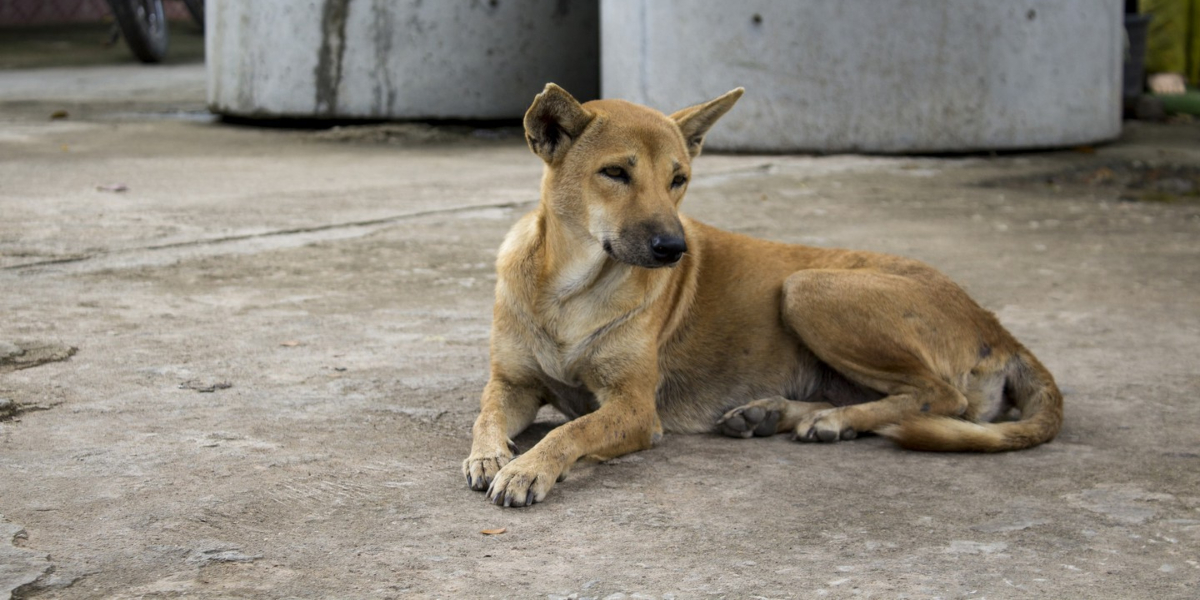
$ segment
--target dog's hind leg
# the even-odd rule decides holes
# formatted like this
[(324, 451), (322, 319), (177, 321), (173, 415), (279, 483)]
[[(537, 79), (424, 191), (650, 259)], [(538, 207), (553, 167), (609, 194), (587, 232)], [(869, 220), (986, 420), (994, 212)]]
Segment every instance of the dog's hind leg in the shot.
[(815, 270), (795, 272), (784, 284), (783, 318), (808, 348), (824, 363), (850, 381), (883, 395), (878, 400), (812, 412), (801, 417), (794, 428), (797, 440), (830, 442), (893, 425), (910, 415), (961, 416), (968, 411), (968, 399), (955, 384), (968, 379), (970, 371), (978, 362), (979, 347), (988, 339), (986, 315), (957, 285), (925, 266), (903, 265), (902, 274), (868, 270)]
[[(729, 411), (717, 423), (717, 430), (728, 436), (746, 438), (754, 436), (764, 437), (794, 430), (804, 418), (814, 413), (838, 407), (864, 403), (880, 399), (882, 394), (854, 383), (824, 364), (817, 364), (815, 368), (803, 370), (802, 378), (806, 396), (798, 401), (779, 396), (759, 399)], [(848, 438), (855, 436), (857, 432), (847, 431)]]
[(818, 411), (833, 408), (831, 404), (823, 402), (813, 402), (788, 400), (779, 395), (754, 401), (729, 411), (717, 422), (717, 429), (724, 435), (732, 437), (749, 438), (753, 436), (765, 437), (793, 430), (805, 416)]
[[(875, 431), (901, 422), (906, 416), (924, 413), (941, 416), (956, 416), (960, 413), (956, 406), (967, 407), (967, 398), (950, 386), (931, 378), (918, 382), (897, 382), (891, 385), (880, 384), (891, 393), (879, 400), (859, 405), (832, 408), (811, 413), (800, 419), (794, 429), (794, 439), (804, 442), (830, 442), (853, 439), (861, 432)], [(934, 406), (940, 407), (935, 412)]]

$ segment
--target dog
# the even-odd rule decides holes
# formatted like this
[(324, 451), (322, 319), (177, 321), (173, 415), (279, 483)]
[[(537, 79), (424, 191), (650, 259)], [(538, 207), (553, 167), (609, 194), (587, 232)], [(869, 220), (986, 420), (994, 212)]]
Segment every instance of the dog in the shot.
[[(717, 432), (744, 438), (790, 432), (800, 441), (832, 443), (873, 431), (913, 450), (993, 452), (1027, 448), (1054, 439), (1062, 424), (1062, 396), (1048, 370), (951, 279), (919, 261), (877, 253), (782, 244), (723, 231), (682, 216), (679, 210), (707, 131), (742, 97), (742, 88), (670, 115), (618, 99), (580, 103), (562, 88), (548, 83), (523, 117), (528, 146), (545, 163), (539, 206), (515, 224), (499, 248), (489, 372), (463, 473), (469, 487), (506, 507), (539, 503), (577, 460), (605, 460), (654, 446), (665, 432)], [(519, 457), (511, 439), (528, 427), (547, 402), (570, 418)]]

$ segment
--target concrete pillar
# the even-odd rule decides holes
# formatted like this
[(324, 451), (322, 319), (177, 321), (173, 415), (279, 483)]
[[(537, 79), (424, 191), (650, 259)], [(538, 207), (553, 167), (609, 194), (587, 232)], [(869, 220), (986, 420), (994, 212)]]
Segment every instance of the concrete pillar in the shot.
[(644, 103), (668, 112), (744, 85), (747, 94), (707, 137), (708, 147), (742, 151), (798, 151), (939, 152), (1067, 146), (1113, 139), (1120, 131), (1123, 18), (1120, 0), (615, 0), (601, 0), (602, 95)]
[(595, 3), (554, 0), (486, 0), (439, 2), (384, 0), (294, 0), (280, 1), (208, 0), (206, 44), (209, 106), (216, 113), (243, 117), (354, 118), (433, 118), (494, 119), (519, 118), (547, 81), (557, 81), (584, 100), (598, 96), (598, 7)]

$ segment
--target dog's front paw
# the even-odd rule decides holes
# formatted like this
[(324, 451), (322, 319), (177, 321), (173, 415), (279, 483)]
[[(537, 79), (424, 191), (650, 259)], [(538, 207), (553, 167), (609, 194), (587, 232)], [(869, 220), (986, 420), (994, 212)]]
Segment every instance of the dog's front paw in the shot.
[(833, 442), (854, 439), (858, 432), (844, 420), (844, 411), (840, 408), (833, 408), (816, 412), (804, 417), (795, 428), (794, 439), (803, 442)]
[(531, 455), (526, 455), (517, 458), (502, 468), (492, 481), (487, 493), (489, 500), (494, 504), (506, 507), (518, 507), (527, 506), (543, 500), (559, 476), (558, 472), (542, 464)]
[(463, 463), (463, 472), (468, 485), (472, 490), (481, 491), (486, 490), (500, 470), (512, 460), (517, 450), (515, 445), (509, 440), (507, 449), (493, 452), (473, 452)]
[(717, 423), (718, 428), (725, 436), (747, 438), (754, 436), (765, 437), (775, 435), (781, 416), (781, 409), (774, 400), (758, 400), (732, 410), (726, 413)]

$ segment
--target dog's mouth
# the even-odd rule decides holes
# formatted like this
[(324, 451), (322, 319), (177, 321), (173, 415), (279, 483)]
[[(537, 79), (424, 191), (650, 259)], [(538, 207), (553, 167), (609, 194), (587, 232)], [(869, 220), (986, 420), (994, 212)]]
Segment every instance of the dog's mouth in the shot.
[(685, 244), (681, 238), (675, 238), (664, 241), (661, 237), (656, 236), (644, 244), (631, 245), (619, 243), (615, 244), (611, 240), (605, 239), (602, 243), (603, 250), (612, 259), (631, 266), (653, 269), (674, 267), (680, 262), (687, 249)]

